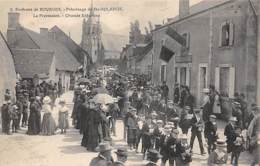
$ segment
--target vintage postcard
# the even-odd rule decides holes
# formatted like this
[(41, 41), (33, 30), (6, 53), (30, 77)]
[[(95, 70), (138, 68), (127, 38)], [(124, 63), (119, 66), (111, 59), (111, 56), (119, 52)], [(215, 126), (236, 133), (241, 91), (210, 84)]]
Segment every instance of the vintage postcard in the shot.
[(260, 164), (260, 24), (260, 0), (0, 0), (0, 146), (0, 166), (125, 166), (154, 166), (158, 165), (195, 166), (256, 166)]

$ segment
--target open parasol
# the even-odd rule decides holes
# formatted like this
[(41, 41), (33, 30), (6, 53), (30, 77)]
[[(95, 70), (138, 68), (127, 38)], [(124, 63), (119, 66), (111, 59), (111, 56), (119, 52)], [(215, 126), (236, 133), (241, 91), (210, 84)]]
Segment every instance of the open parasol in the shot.
[(93, 100), (95, 103), (102, 104), (107, 104), (114, 103), (114, 98), (111, 96), (107, 94), (98, 94), (94, 96)]

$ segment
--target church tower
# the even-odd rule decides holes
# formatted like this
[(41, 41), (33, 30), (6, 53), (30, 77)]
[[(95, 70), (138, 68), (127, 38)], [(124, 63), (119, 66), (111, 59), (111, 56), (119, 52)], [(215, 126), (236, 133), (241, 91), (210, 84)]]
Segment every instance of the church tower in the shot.
[(93, 63), (98, 64), (102, 63), (101, 62), (102, 56), (102, 49), (101, 34), (102, 32), (100, 22), (100, 16), (94, 14), (93, 1), (94, 0), (91, 0), (91, 5), (90, 12), (86, 21), (86, 19), (83, 20), (82, 29), (82, 34), (81, 47), (89, 53), (89, 54), (92, 58)]

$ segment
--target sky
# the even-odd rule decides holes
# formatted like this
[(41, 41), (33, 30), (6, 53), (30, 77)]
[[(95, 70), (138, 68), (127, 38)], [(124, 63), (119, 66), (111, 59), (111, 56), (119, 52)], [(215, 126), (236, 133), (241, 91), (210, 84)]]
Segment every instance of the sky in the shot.
[[(139, 20), (142, 32), (144, 32), (144, 27), (148, 26), (148, 22), (151, 21), (153, 25), (156, 24), (161, 24), (169, 18), (178, 15), (179, 6), (178, 8), (179, 0), (93, 0), (94, 7), (98, 9), (105, 8), (119, 8), (119, 10), (109, 11), (101, 11), (94, 13), (100, 15), (100, 20), (102, 24), (103, 33), (118, 34), (128, 36), (130, 23), (135, 20)], [(46, 28), (50, 28), (56, 25), (62, 29), (65, 33), (70, 34), (72, 38), (79, 44), (81, 40), (82, 26), (83, 17), (65, 17), (66, 14), (78, 14), (80, 15), (89, 13), (89, 11), (70, 11), (58, 12), (20, 11), (20, 24), (25, 27), (33, 30), (39, 33), (39, 28), (43, 27)], [(11, 9), (20, 8), (30, 9), (41, 8), (61, 8), (62, 10), (68, 8), (77, 8), (84, 9), (90, 8), (91, 0), (0, 0), (0, 30), (6, 35), (8, 20), (8, 13)], [(61, 18), (42, 17), (38, 18), (33, 17), (33, 15), (40, 14), (62, 14), (63, 14)], [(190, 6), (199, 2), (202, 0), (190, 0)]]

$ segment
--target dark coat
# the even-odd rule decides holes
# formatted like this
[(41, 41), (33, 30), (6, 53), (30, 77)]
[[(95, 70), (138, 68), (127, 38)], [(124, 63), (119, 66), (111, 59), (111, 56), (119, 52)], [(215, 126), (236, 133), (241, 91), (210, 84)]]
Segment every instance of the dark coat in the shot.
[(191, 119), (191, 123), (192, 129), (191, 127), (191, 132), (202, 132), (203, 124), (203, 120), (201, 116), (199, 122), (195, 116)]
[(101, 139), (102, 132), (101, 134), (99, 128), (101, 124), (101, 118), (100, 114), (96, 110), (92, 109), (89, 110), (89, 115), (87, 119), (87, 127), (88, 125), (87, 135), (88, 139), (87, 140), (87, 149), (93, 151), (98, 145)]
[(204, 136), (207, 140), (208, 138), (208, 142), (210, 143), (214, 143), (217, 139), (217, 124), (214, 125), (212, 122), (209, 121), (205, 123)]
[(40, 107), (36, 101), (35, 101), (30, 104), (30, 113), (28, 123), (28, 132), (26, 132), (30, 135), (33, 135), (41, 133), (40, 132), (41, 122), (41, 118)]
[(235, 129), (231, 124), (229, 124), (225, 127), (224, 134), (226, 137), (227, 147), (227, 151), (229, 154), (232, 150), (234, 146), (234, 141), (236, 140), (236, 136)]
[(176, 152), (176, 148), (177, 140), (174, 138), (170, 136), (170, 137), (166, 139), (166, 135), (162, 135), (160, 139), (161, 146), (161, 150), (160, 153), (163, 157), (163, 158), (167, 159), (174, 158), (177, 156)]

